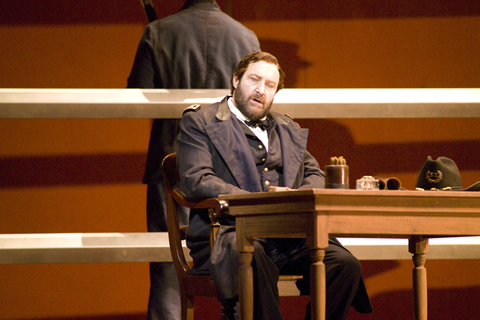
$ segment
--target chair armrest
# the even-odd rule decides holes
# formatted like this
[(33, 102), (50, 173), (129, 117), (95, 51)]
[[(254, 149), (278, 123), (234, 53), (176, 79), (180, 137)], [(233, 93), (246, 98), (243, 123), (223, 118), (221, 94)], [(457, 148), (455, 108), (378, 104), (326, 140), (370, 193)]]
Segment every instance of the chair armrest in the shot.
[(212, 222), (217, 222), (219, 218), (223, 217), (228, 216), (228, 204), (225, 200), (220, 200), (217, 198), (211, 198), (207, 199), (197, 202), (192, 202), (187, 200), (185, 196), (178, 188), (173, 188), (172, 196), (176, 202), (185, 207), (192, 209), (209, 209), (209, 215)]
[(181, 225), (179, 228), (179, 232), (181, 240), (185, 240), (186, 238), (186, 232), (188, 228), (188, 225)]

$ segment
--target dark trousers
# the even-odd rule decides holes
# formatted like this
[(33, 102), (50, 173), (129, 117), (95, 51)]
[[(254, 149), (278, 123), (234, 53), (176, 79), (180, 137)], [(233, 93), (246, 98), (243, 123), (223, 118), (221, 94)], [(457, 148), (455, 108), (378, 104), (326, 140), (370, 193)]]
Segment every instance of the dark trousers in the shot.
[[(179, 320), (181, 317), (181, 306), (178, 279), (174, 266), (172, 262), (152, 262), (150, 265), (150, 288), (147, 317), (148, 320)], [(167, 223), (165, 201), (165, 196), (163, 183), (149, 184), (147, 188), (147, 227), (149, 232), (167, 232)], [(179, 219), (181, 225), (188, 224), (189, 209), (182, 207), (179, 210)]]
[[(259, 239), (255, 241), (252, 266), (254, 278), (254, 320), (283, 320), (278, 304), (279, 299), (277, 285), (279, 274), (302, 274), (304, 278), (296, 283), (302, 295), (308, 295), (310, 291), (310, 267), (311, 261), (305, 239)], [(369, 314), (372, 310), (365, 289), (361, 272), (361, 267), (357, 259), (337, 242), (331, 240), (325, 255), (327, 293), (326, 304), (326, 319), (333, 320), (346, 320), (351, 304), (360, 312)], [(235, 227), (222, 227), (218, 234), (211, 256), (211, 273), (222, 300), (238, 299), (238, 253), (235, 249), (236, 239)], [(308, 307), (306, 319), (310, 319), (310, 312)]]

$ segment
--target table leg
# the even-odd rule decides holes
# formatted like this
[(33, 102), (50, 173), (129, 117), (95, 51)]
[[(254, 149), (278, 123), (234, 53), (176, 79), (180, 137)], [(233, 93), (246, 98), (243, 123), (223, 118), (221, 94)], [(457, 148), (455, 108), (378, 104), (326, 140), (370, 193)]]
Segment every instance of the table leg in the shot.
[(310, 250), (312, 259), (311, 272), (311, 319), (325, 320), (326, 300), (326, 278), (325, 265), (323, 261), (325, 256), (325, 249), (316, 248)]
[(428, 314), (427, 289), (427, 275), (425, 266), (426, 258), (426, 254), (429, 248), (428, 238), (425, 238), (421, 236), (414, 236), (409, 239), (409, 252), (413, 254), (413, 258), (414, 267), (412, 276), (413, 282), (414, 313), (415, 320), (427, 320)]
[(307, 230), (307, 243), (310, 249), (310, 252), (312, 263), (310, 271), (311, 275), (310, 283), (311, 305), (311, 316), (312, 320), (325, 320), (326, 302), (326, 274), (324, 260), (325, 254), (325, 250), (328, 246), (328, 216), (322, 212), (317, 212), (311, 215)]
[(253, 288), (253, 273), (251, 263), (254, 255), (250, 252), (240, 252), (239, 255), (240, 264), (239, 271), (239, 299), (240, 315), (240, 319), (245, 320), (253, 320), (253, 299), (254, 295)]
[(253, 270), (251, 264), (253, 259), (254, 243), (254, 238), (245, 238), (245, 219), (240, 217), (236, 219), (236, 229), (237, 241), (236, 248), (239, 253), (239, 296), (240, 320), (253, 320), (254, 295), (253, 284)]

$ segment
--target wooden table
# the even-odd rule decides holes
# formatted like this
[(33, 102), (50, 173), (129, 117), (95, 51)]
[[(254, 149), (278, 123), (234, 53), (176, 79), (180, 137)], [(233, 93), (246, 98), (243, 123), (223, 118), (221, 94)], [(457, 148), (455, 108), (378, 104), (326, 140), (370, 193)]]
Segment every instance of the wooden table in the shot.
[(427, 320), (427, 285), (425, 263), (429, 246), (428, 237), (480, 235), (480, 192), (441, 191), (368, 191), (329, 189), (290, 190), (289, 191), (231, 195), (221, 195), (220, 199), (228, 201), (229, 213), (236, 217), (237, 249), (240, 253), (239, 286), (241, 319), (246, 320), (253, 320), (253, 281), (251, 264), (254, 237), (306, 237), (311, 251), (312, 262), (311, 287), (312, 319), (325, 319), (325, 298), (326, 292), (324, 256), (329, 237), (343, 236), (372, 238), (376, 237), (409, 239), (409, 251), (413, 256), (414, 267), (413, 272), (414, 310), (415, 320)]

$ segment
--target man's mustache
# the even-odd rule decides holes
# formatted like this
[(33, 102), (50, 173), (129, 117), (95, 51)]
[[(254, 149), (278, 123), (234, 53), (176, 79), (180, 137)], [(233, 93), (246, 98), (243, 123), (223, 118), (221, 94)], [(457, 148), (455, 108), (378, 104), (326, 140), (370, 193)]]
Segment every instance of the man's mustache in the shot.
[(250, 97), (250, 99), (254, 99), (260, 101), (261, 103), (265, 103), (265, 100), (263, 96), (259, 94), (252, 94)]

